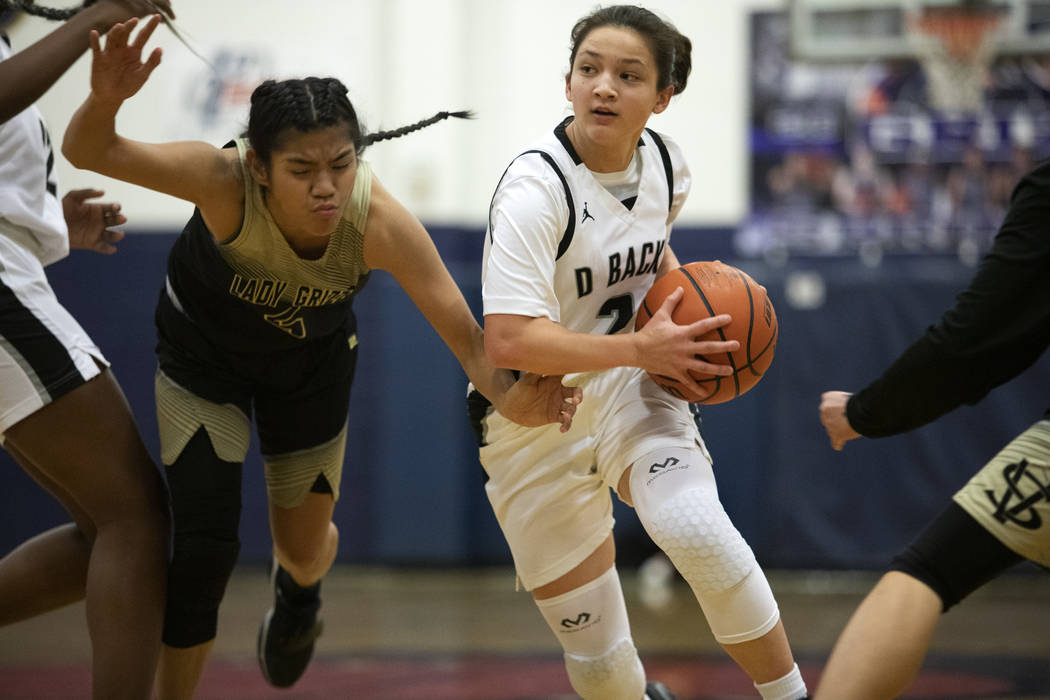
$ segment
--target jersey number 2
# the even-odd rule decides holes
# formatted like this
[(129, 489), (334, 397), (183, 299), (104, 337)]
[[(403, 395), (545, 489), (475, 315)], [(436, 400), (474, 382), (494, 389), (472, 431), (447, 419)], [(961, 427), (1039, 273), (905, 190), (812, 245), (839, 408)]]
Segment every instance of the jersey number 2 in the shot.
[(598, 318), (604, 318), (613, 317), (613, 323), (606, 334), (615, 334), (626, 326), (634, 314), (633, 297), (629, 294), (609, 298), (601, 307), (598, 314)]

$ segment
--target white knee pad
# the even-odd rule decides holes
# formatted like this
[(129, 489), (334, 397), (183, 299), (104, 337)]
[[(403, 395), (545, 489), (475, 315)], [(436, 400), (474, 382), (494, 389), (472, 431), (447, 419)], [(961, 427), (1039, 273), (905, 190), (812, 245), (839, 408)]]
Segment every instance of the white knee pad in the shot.
[(716, 639), (722, 644), (733, 644), (757, 639), (774, 627), (779, 618), (779, 611), (767, 582), (749, 546), (730, 521), (719, 500), (711, 466), (699, 448), (692, 450), (669, 448), (652, 453), (634, 464), (630, 478), (631, 494), (639, 518), (651, 538), (666, 553), (693, 590)]
[(631, 637), (625, 604), (616, 568), (612, 567), (597, 579), (569, 592), (553, 598), (536, 601), (541, 613), (563, 647), (566, 667), (572, 688), (585, 700), (639, 700), (645, 693), (645, 675)]

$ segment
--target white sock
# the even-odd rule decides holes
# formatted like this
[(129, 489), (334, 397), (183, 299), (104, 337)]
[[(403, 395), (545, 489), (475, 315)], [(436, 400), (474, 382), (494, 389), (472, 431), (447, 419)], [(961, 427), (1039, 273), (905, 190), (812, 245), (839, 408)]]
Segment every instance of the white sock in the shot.
[(796, 663), (791, 671), (780, 678), (767, 683), (754, 683), (763, 700), (801, 700), (807, 696), (806, 686)]

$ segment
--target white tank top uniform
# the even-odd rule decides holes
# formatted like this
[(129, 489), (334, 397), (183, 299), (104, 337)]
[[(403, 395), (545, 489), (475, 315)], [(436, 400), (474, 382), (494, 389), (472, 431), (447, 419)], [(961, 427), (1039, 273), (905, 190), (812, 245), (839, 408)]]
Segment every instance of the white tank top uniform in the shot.
[[(564, 132), (567, 120), (512, 161), (496, 189), (490, 209), (482, 272), (484, 313), (545, 317), (575, 332), (601, 334), (633, 332), (635, 314), (655, 278), (674, 221), (688, 193), (692, 179), (679, 147), (670, 138), (645, 129), (627, 171), (609, 174), (592, 173), (581, 160)], [(521, 582), (528, 591), (556, 579), (573, 569), (605, 540), (613, 525), (610, 487), (615, 488), (625, 469), (638, 459), (663, 447), (699, 447), (710, 461), (688, 405), (664, 392), (639, 367), (567, 375), (565, 384), (583, 386), (584, 396), (569, 433), (562, 434), (556, 424), (526, 429), (491, 410), (482, 422), (480, 458), (489, 478), (485, 488), (510, 547)]]
[[(0, 125), (0, 445), (8, 428), (42, 407), (100, 373), (95, 359), (107, 365), (100, 351), (72, 316), (59, 304), (47, 280), (43, 267), (68, 255), (68, 233), (59, 196), (50, 136), (39, 110), (31, 106)], [(0, 61), (13, 55), (6, 37), (0, 33)]]

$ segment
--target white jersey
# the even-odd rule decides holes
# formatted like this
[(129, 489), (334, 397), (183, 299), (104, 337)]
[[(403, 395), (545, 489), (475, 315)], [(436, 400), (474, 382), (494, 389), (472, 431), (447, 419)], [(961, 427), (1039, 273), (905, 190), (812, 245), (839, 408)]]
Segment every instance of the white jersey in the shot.
[[(31, 106), (0, 125), (0, 217), (13, 225), (0, 228), (7, 236), (30, 251), (45, 266), (66, 256), (69, 250), (68, 233), (59, 197), (51, 139), (41, 114), (35, 106)], [(4, 35), (0, 34), (0, 60), (5, 60), (13, 54)]]
[(496, 189), (490, 208), (482, 271), (484, 313), (546, 317), (577, 333), (604, 334), (633, 331), (634, 314), (654, 281), (673, 223), (688, 193), (692, 180), (679, 147), (670, 138), (645, 129), (634, 156), (641, 159), (637, 198), (624, 204), (610, 193), (580, 159), (564, 131), (569, 119), (512, 161)]
[[(68, 234), (57, 190), (50, 138), (39, 111), (32, 106), (0, 125), (0, 310), (0, 419), (0, 445), (8, 428), (99, 374), (101, 366), (109, 366), (99, 349), (54, 295), (42, 267), (68, 254)], [(12, 55), (5, 36), (0, 32), (0, 61)]]

